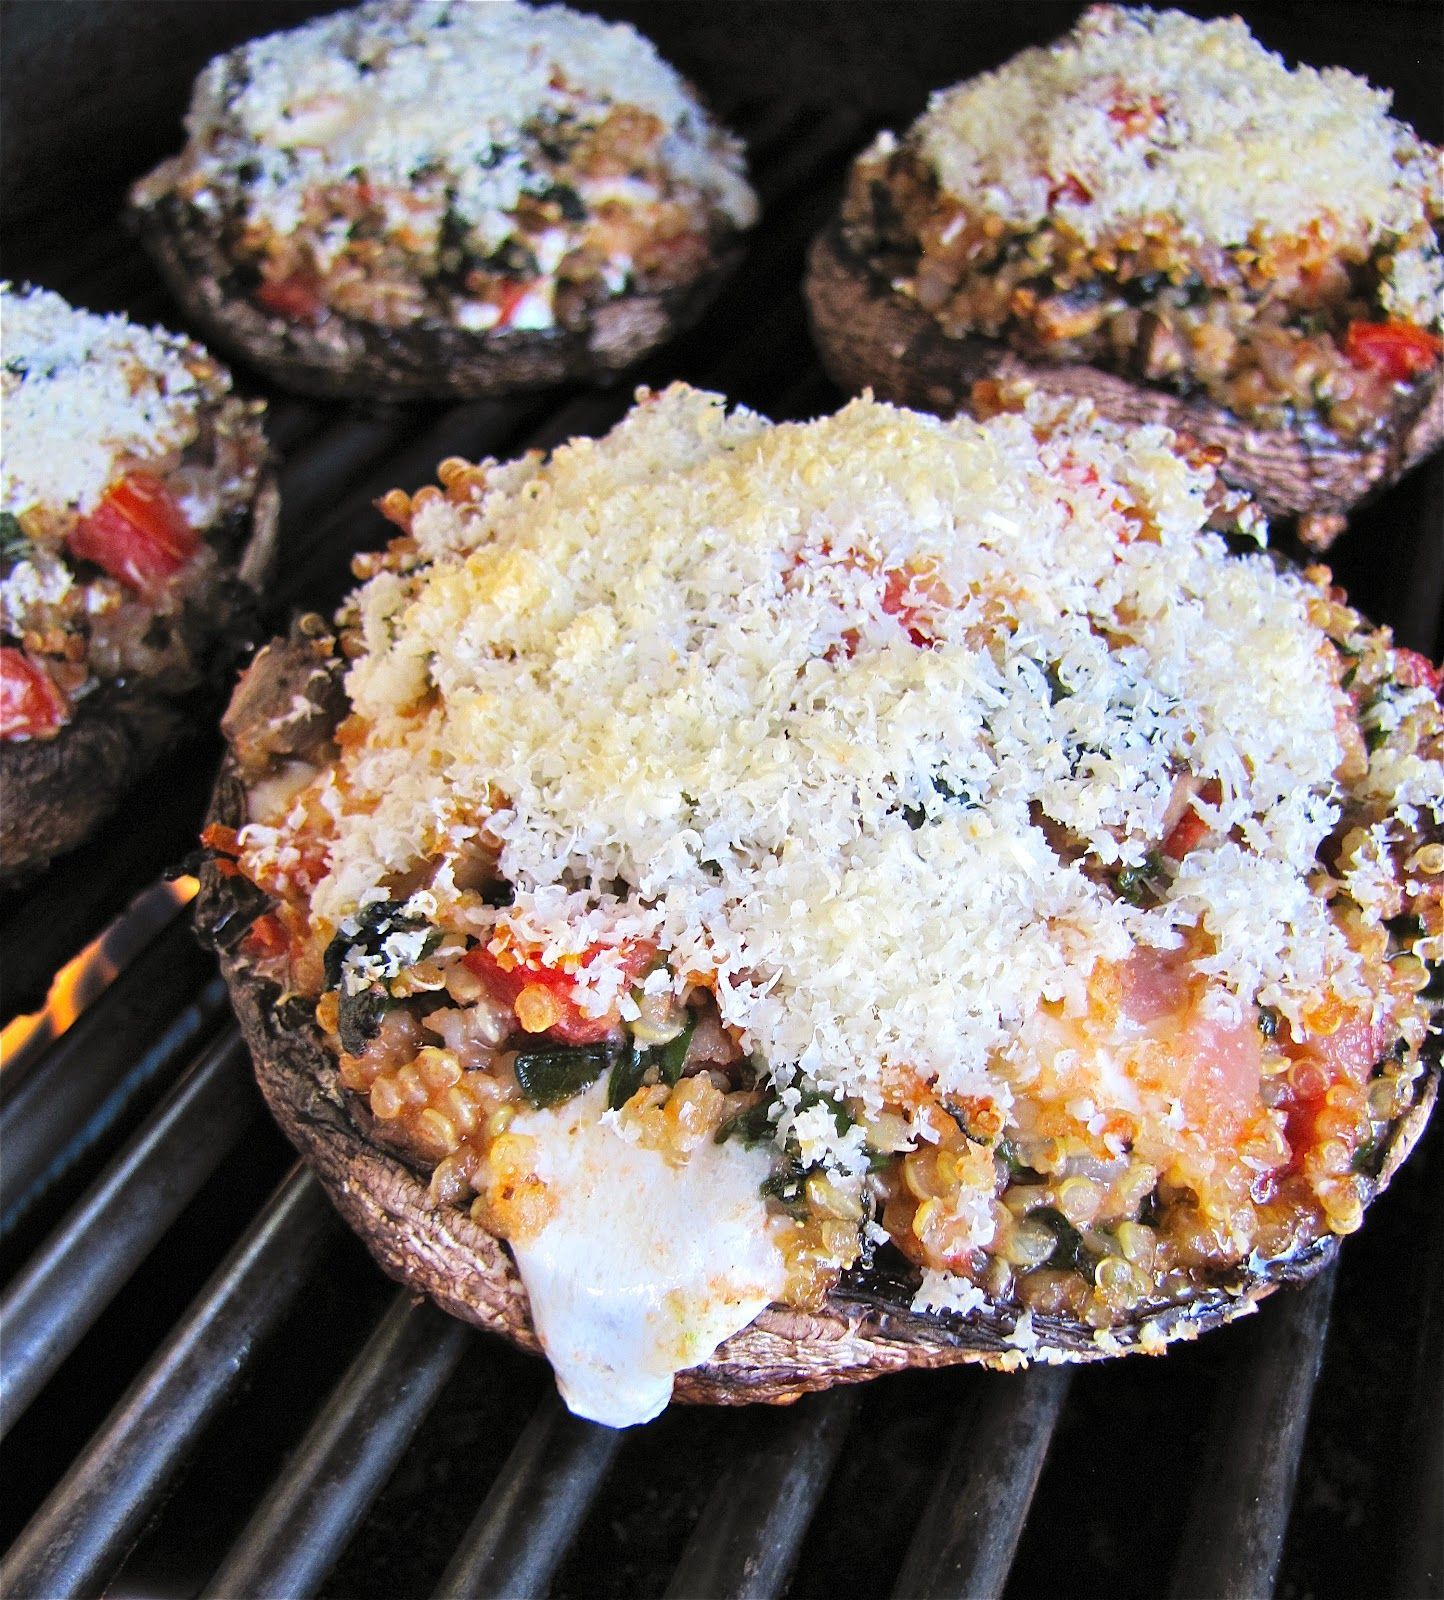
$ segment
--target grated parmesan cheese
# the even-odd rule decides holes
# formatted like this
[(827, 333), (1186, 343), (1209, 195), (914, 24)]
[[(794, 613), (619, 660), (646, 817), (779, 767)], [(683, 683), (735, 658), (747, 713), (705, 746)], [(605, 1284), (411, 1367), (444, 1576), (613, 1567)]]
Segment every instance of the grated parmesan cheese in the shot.
[(965, 1317), (984, 1308), (988, 1305), (987, 1297), (977, 1284), (952, 1273), (927, 1268), (922, 1275), (922, 1280), (911, 1302), (912, 1310), (941, 1312)]
[[(484, 823), (516, 900), (491, 915), (553, 963), (597, 945), (656, 944), (676, 993), (710, 973), (722, 1018), (779, 1085), (779, 1133), (844, 1173), (863, 1170), (861, 1131), (805, 1108), (804, 1085), (882, 1105), (890, 1072), (911, 1071), (945, 1094), (986, 1096), (1004, 1108), (1025, 1064), (1024, 1026), (1046, 1000), (1081, 1018), (1094, 970), (1194, 939), (1221, 1018), (1257, 1000), (1293, 1018), (1329, 984), (1343, 996), (1362, 988), (1360, 963), (1309, 883), (1319, 847), (1341, 814), (1336, 689), (1306, 579), (1258, 553), (1237, 558), (1209, 531), (1214, 473), (1180, 458), (1166, 429), (1125, 430), (1033, 397), (1025, 413), (943, 421), (862, 399), (815, 423), (775, 425), (678, 384), (640, 402), (609, 435), (495, 467), (465, 506), (439, 498), (416, 506), (411, 526), (425, 566), (374, 578), (353, 601), (366, 652), (349, 669), (348, 690), (366, 737), (347, 746), (322, 798), (338, 824), (312, 909), (335, 926), (427, 858), (465, 853)], [(1155, 845), (1180, 771), (1217, 782), (1213, 836), (1171, 869), (1156, 904), (1136, 906), (1114, 893), (1100, 867), (1137, 866)], [(619, 965), (600, 959), (577, 974), (582, 1003), (599, 1015), (619, 997)], [(1421, 806), (1444, 812), (1444, 767), (1416, 755), (1408, 781)], [(1103, 1078), (1092, 1089), (1100, 1111), (1121, 1095)]]
[[(216, 392), (216, 368), (197, 347), (178, 335), (138, 326), (120, 315), (99, 315), (73, 308), (58, 295), (42, 289), (20, 289), (0, 284), (0, 352), (3, 356), (3, 455), (0, 459), (0, 509), (17, 516), (34, 508), (86, 512), (93, 508), (124, 462), (154, 460), (184, 448), (196, 435), (198, 406)], [(204, 363), (207, 387), (198, 378), (198, 363)]]
[[(1291, 68), (1256, 42), (1238, 17), (1204, 21), (1183, 14), (1097, 6), (1058, 44), (1024, 51), (1001, 67), (934, 96), (914, 136), (945, 190), (975, 209), (1028, 228), (1055, 214), (1091, 245), (1151, 219), (1170, 219), (1193, 241), (1229, 248), (1320, 228), (1326, 236), (1366, 251), (1427, 221), (1427, 197), (1440, 207), (1440, 155), (1389, 114), (1391, 96), (1343, 69)], [(1396, 262), (1385, 305), (1394, 313), (1429, 326), (1441, 316), (1440, 259), (1405, 251)]]
[(672, 173), (707, 193), (739, 227), (752, 222), (756, 208), (735, 144), (720, 137), (677, 74), (636, 31), (555, 5), (537, 8), (510, 0), (374, 0), (249, 43), (211, 63), (198, 80), (186, 126), (212, 190), (201, 190), (196, 203), (218, 208), (239, 190), (246, 216), (285, 235), (299, 226), (305, 193), (317, 186), (363, 179), (388, 195), (395, 228), (437, 227), (446, 208), (493, 245), (506, 240), (518, 202), (549, 189), (554, 164), (544, 150), (547, 130), (571, 133), (599, 125), (615, 107), (633, 106), (658, 118), (666, 130), (665, 152)]

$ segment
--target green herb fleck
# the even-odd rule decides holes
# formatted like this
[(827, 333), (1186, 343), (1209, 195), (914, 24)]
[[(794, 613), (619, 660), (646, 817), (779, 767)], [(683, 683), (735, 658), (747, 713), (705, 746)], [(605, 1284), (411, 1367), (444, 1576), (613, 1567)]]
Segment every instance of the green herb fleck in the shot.
[(592, 1045), (567, 1047), (550, 1047), (518, 1052), (514, 1060), (514, 1072), (524, 1096), (533, 1107), (543, 1109), (560, 1104), (588, 1087), (618, 1058), (618, 1048), (615, 1044), (604, 1043)]
[(1029, 1212), (1029, 1219), (1039, 1221), (1054, 1234), (1056, 1244), (1047, 1264), (1058, 1269), (1077, 1271), (1092, 1282), (1096, 1263), (1085, 1247), (1081, 1234), (1062, 1213), (1053, 1207), (1041, 1207)]
[(17, 517), (10, 512), (0, 512), (0, 559), (8, 566), (28, 555), (31, 547), (31, 541), (25, 533)]
[(1143, 907), (1153, 902), (1157, 892), (1154, 881), (1162, 872), (1162, 858), (1157, 851), (1148, 853), (1140, 867), (1123, 867), (1114, 875), (1114, 884), (1119, 897), (1136, 906)]

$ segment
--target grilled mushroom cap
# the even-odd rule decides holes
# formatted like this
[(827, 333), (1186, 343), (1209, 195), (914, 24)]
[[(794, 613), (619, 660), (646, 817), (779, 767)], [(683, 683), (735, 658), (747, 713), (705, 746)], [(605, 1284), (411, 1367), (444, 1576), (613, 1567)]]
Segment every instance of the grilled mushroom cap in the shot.
[[(254, 889), (208, 865), (195, 911), (201, 936), (215, 947), (265, 1097), (283, 1129), (385, 1273), (464, 1321), (504, 1336), (526, 1350), (539, 1351), (524, 1288), (506, 1245), (457, 1206), (435, 1204), (428, 1196), (428, 1171), (392, 1150), (363, 1100), (341, 1088), (337, 1063), (315, 1023), (311, 1001), (284, 1002), (238, 947), (256, 911)], [(969, 1318), (911, 1310), (915, 1282), (879, 1269), (849, 1273), (816, 1313), (774, 1305), (721, 1345), (707, 1363), (677, 1374), (674, 1399), (709, 1404), (786, 1403), (809, 1391), (909, 1368), (973, 1362), (1007, 1370), (1031, 1361), (1084, 1361), (1133, 1352), (1152, 1353), (1249, 1313), (1282, 1283), (1302, 1282), (1320, 1270), (1337, 1251), (1338, 1238), (1328, 1236), (1287, 1259), (1232, 1269), (1207, 1290), (1182, 1304), (1142, 1309), (1099, 1342), (1092, 1328), (1074, 1320), (1035, 1314), (1031, 1326), (1037, 1342), (1025, 1350), (1009, 1341), (1017, 1320), (1016, 1308), (990, 1305)], [(1439, 1089), (1437, 1048), (1410, 1107), (1391, 1125), (1378, 1183), (1382, 1191), (1421, 1134)], [(294, 683), (309, 678), (312, 697), (329, 693), (299, 643), (274, 642), (260, 670)], [(245, 821), (245, 785), (235, 758), (228, 758), (217, 783), (209, 821), (233, 827)], [(240, 708), (265, 704), (266, 696), (242, 684), (228, 718), (230, 736), (261, 756), (267, 734), (238, 726)]]
[(918, 303), (896, 292), (850, 249), (834, 223), (815, 240), (809, 255), (805, 291), (814, 338), (829, 376), (847, 392), (870, 388), (878, 398), (944, 414), (967, 408), (973, 385), (981, 380), (1027, 381), (1047, 394), (1091, 400), (1102, 417), (1127, 425), (1162, 424), (1205, 445), (1219, 445), (1228, 453), (1219, 471), (1226, 480), (1249, 493), (1270, 516), (1319, 516), (1335, 513), (1385, 489), (1444, 442), (1444, 384), (1437, 373), (1394, 418), (1386, 441), (1359, 449), (1301, 429), (1274, 430), (1248, 425), (1210, 400), (1191, 399), (1087, 365), (1029, 362), (1000, 341), (981, 337), (950, 338)]
[[(0, 741), (0, 882), (14, 882), (43, 868), (50, 859), (80, 845), (118, 805), (124, 795), (197, 721), (197, 695), (174, 696), (141, 675), (106, 683), (78, 703), (73, 717), (50, 739)], [(198, 624), (205, 632), (196, 645), (210, 660), (213, 684), (235, 658), (230, 647), (254, 627), (253, 605), (274, 567), (279, 504), (275, 480), (268, 474), (263, 477), (245, 516), (240, 555)]]

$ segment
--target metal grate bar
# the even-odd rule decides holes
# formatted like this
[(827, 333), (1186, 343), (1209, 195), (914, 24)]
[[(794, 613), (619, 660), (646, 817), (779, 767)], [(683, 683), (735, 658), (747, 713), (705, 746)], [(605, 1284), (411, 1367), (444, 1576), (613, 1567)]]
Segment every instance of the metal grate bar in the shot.
[(132, 1542), (206, 1424), (238, 1384), (260, 1339), (282, 1318), (340, 1224), (317, 1181), (298, 1166), (281, 1185), (246, 1235), (227, 1257), (176, 1328), (41, 1507), (0, 1565), (0, 1593), (60, 1599), (96, 1589)]
[(824, 1490), (858, 1404), (855, 1392), (846, 1389), (804, 1398), (783, 1414), (758, 1417), (759, 1436), (731, 1460), (717, 1483), (666, 1590), (669, 1600), (770, 1600), (781, 1593), (789, 1577), (809, 1523)]
[(1278, 1295), (1266, 1308), (1267, 1314), (1247, 1332), (1254, 1337), (1221, 1379), (1195, 1494), (1176, 1554), (1171, 1593), (1178, 1600), (1204, 1595), (1230, 1600), (1271, 1595), (1287, 1526), (1313, 1391), (1322, 1359), (1337, 1269), (1335, 1260), (1303, 1289)]
[(1427, 1233), (1422, 1252), (1421, 1270), (1415, 1273), (1419, 1318), (1407, 1393), (1412, 1397), (1412, 1413), (1405, 1437), (1400, 1440), (1400, 1470), (1397, 1479), (1394, 1595), (1444, 1598), (1444, 1381), (1444, 1215), (1437, 1203), (1440, 1178), (1444, 1176), (1444, 1147), (1437, 1130), (1421, 1193), (1437, 1197), (1427, 1208)]
[(319, 1416), (208, 1584), (205, 1592), (218, 1596), (283, 1595), (295, 1600), (315, 1593), (471, 1342), (470, 1330), (426, 1303), (415, 1304), (408, 1293), (399, 1292), (365, 1347), (333, 1391)]
[(600, 1486), (624, 1436), (622, 1432), (570, 1416), (553, 1393), (541, 1405), (514, 1448), (436, 1590), (437, 1600), (478, 1600), (544, 1593)]
[(415, 429), (404, 414), (392, 413), (373, 417), (355, 417), (323, 429), (290, 452), (279, 474), (283, 534), (302, 526), (333, 508), (337, 498), (353, 480), (405, 443)]
[[(212, 1045), (129, 1146), (72, 1209), (0, 1299), (0, 1324), (5, 1330), (4, 1366), (0, 1370), (0, 1437), (8, 1431), (246, 1129), (260, 1103), (251, 1085), (245, 1049), (234, 1029)], [(105, 1217), (105, 1249), (95, 1249), (94, 1218)]]
[(0, 1110), (0, 1140), (6, 1152), (0, 1180), (0, 1207), (6, 1228), (38, 1194), (41, 1187), (102, 1138), (137, 1094), (194, 1049), (225, 1008), (225, 990), (208, 957), (197, 947), (184, 920), (165, 930), (114, 982), (41, 1059)]
[[(454, 407), (398, 452), (378, 456), (374, 466), (334, 510), (319, 518), (313, 528), (303, 530), (288, 516), (287, 554), (270, 599), (273, 607), (296, 604), (324, 612), (351, 583), (349, 557), (355, 549), (381, 547), (387, 527), (370, 507), (373, 500), (390, 489), (432, 481), (438, 461), (449, 455), (494, 453), (515, 436), (516, 430), (543, 409), (540, 400), (505, 402), (481, 400)], [(359, 520), (361, 539), (355, 538)]]
[(976, 1374), (981, 1391), (953, 1432), (947, 1462), (916, 1530), (894, 1588), (897, 1599), (954, 1596), (982, 1600), (1002, 1592), (1071, 1378), (1066, 1368), (1039, 1368), (1024, 1374)]
[(265, 433), (272, 450), (279, 455), (284, 463), (306, 441), (318, 434), (332, 419), (330, 413), (322, 410), (321, 403), (291, 396), (270, 393), (266, 397)]

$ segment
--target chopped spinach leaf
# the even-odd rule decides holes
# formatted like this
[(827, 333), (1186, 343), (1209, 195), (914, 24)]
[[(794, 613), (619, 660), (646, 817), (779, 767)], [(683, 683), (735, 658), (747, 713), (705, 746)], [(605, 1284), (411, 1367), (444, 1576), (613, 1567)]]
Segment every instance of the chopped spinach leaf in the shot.
[(28, 555), (31, 547), (31, 542), (25, 533), (17, 517), (9, 512), (0, 512), (0, 559), (7, 567)]
[(752, 1148), (772, 1142), (777, 1126), (768, 1114), (775, 1101), (775, 1096), (764, 1095), (762, 1099), (746, 1110), (729, 1118), (719, 1126), (714, 1137), (714, 1142), (721, 1144), (736, 1136), (747, 1147)]
[(1354, 1153), (1351, 1164), (1354, 1173), (1377, 1179), (1385, 1151), (1384, 1141), (1379, 1139), (1369, 1139), (1362, 1143)]
[(1123, 867), (1114, 875), (1114, 885), (1119, 897), (1136, 906), (1143, 907), (1154, 903), (1157, 893), (1155, 881), (1162, 872), (1162, 857), (1156, 852), (1150, 852), (1139, 867)]
[(644, 1083), (650, 1074), (655, 1073), (655, 1081), (674, 1086), (681, 1078), (687, 1051), (695, 1025), (695, 1018), (689, 1017), (686, 1025), (676, 1038), (663, 1045), (643, 1048), (634, 1043), (620, 1054), (611, 1071), (608, 1087), (608, 1109), (619, 1110)]
[(541, 194), (540, 198), (557, 206), (563, 218), (569, 221), (584, 221), (588, 214), (586, 205), (577, 190), (566, 184), (553, 184)]
[(1094, 1275), (1095, 1262), (1085, 1246), (1080, 1233), (1062, 1213), (1053, 1207), (1041, 1207), (1028, 1213), (1029, 1219), (1039, 1221), (1052, 1232), (1057, 1242), (1048, 1262), (1049, 1266), (1060, 1269), (1077, 1271), (1091, 1281)]
[(326, 949), (323, 960), (326, 985), (331, 988), (342, 987), (343, 973), (350, 957), (357, 956), (381, 962), (381, 970), (372, 975), (379, 978), (395, 976), (400, 969), (387, 970), (395, 960), (394, 954), (385, 949), (386, 942), (396, 934), (427, 930), (416, 959), (422, 959), (436, 949), (442, 937), (440, 929), (431, 928), (420, 918), (405, 915), (393, 902), (375, 902), (367, 906), (352, 919), (357, 925), (355, 933), (338, 932)]
[(620, 1110), (642, 1085), (646, 1065), (644, 1052), (633, 1046), (618, 1056), (609, 1076), (607, 1102), (609, 1110)]
[(655, 1065), (662, 1081), (669, 1085), (675, 1085), (680, 1079), (693, 1032), (695, 1028), (695, 1018), (690, 1016), (681, 1033), (668, 1043), (648, 1049), (645, 1053), (648, 1065)]
[(1022, 1161), (1013, 1141), (1005, 1137), (994, 1148), (994, 1156), (1002, 1162), (1011, 1183), (1038, 1183), (1042, 1181), (1042, 1175)]
[(799, 1217), (805, 1215), (807, 1207), (805, 1188), (807, 1172), (798, 1160), (787, 1158), (759, 1187), (759, 1192), (762, 1196), (776, 1200), (793, 1215)]
[(551, 1046), (518, 1052), (514, 1061), (514, 1072), (524, 1096), (532, 1106), (541, 1109), (560, 1104), (588, 1087), (610, 1066), (614, 1066), (621, 1053), (619, 1046), (609, 1043), (567, 1047)]

